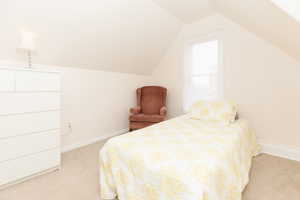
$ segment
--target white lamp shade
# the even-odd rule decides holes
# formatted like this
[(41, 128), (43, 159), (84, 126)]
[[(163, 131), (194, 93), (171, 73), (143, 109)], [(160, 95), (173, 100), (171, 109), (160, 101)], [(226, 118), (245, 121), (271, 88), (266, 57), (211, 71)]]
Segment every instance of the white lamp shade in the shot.
[(22, 31), (21, 34), (21, 42), (19, 46), (19, 49), (27, 51), (35, 51), (35, 37), (36, 37), (34, 33), (25, 31)]

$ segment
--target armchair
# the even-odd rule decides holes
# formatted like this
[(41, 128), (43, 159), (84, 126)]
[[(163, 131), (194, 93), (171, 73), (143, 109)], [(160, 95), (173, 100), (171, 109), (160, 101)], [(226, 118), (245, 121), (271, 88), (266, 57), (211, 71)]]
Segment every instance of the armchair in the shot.
[(129, 118), (130, 130), (131, 131), (139, 129), (164, 121), (167, 113), (166, 102), (167, 89), (162, 87), (156, 86), (145, 86), (147, 87), (138, 88), (136, 92), (137, 96), (137, 106), (133, 108), (129, 109), (131, 114)]

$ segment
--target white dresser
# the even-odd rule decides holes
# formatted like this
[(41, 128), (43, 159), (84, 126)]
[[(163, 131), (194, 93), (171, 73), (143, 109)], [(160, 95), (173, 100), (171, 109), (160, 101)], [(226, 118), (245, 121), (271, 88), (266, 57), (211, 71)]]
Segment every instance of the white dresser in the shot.
[(36, 69), (8, 68), (0, 68), (0, 189), (9, 185), (52, 170), (60, 168), (60, 101), (61, 97), (60, 88), (60, 74), (57, 72), (34, 70)]

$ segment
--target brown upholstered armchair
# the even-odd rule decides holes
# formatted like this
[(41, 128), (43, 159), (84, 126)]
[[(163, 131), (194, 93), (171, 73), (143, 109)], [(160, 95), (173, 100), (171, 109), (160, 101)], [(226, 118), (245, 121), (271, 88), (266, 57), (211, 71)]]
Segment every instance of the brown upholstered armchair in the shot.
[(138, 88), (136, 92), (137, 94), (137, 107), (129, 109), (131, 114), (129, 118), (130, 124), (130, 131), (139, 129), (164, 121), (167, 113), (166, 102), (167, 89), (162, 87), (156, 86), (145, 86), (147, 87)]

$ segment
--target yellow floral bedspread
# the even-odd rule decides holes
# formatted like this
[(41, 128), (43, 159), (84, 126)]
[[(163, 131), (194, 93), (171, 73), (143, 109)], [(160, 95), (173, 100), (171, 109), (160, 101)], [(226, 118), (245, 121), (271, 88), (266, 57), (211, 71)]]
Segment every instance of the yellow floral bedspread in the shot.
[(241, 200), (242, 191), (248, 182), (248, 176), (251, 165), (252, 157), (258, 153), (258, 147), (255, 136), (249, 128), (247, 122), (241, 119), (227, 126), (191, 119), (186, 115), (146, 128), (110, 139), (100, 151), (100, 187), (102, 199), (113, 199), (117, 197), (120, 200)]

